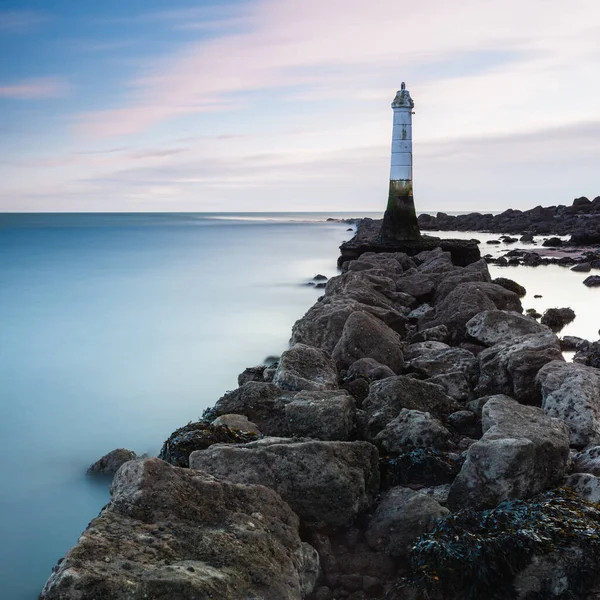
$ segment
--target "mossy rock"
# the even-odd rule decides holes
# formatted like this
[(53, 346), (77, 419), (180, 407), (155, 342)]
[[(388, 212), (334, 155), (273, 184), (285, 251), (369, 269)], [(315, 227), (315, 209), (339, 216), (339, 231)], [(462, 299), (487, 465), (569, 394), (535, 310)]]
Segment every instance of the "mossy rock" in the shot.
[(237, 444), (248, 443), (259, 438), (259, 434), (245, 432), (222, 425), (211, 425), (203, 421), (190, 423), (172, 433), (164, 443), (158, 457), (175, 466), (189, 468), (189, 456), (193, 451), (205, 449), (216, 443)]
[[(526, 595), (527, 600), (543, 600), (550, 599), (573, 600), (586, 597), (586, 593), (597, 580), (597, 574), (600, 563), (600, 506), (582, 501), (568, 487), (540, 494), (533, 499), (505, 501), (495, 508), (481, 511), (466, 509), (445, 518), (430, 533), (423, 536), (412, 547), (410, 558), (410, 575), (400, 580), (388, 596), (389, 600), (404, 599), (406, 589), (418, 589), (420, 598), (443, 598), (447, 600), (513, 600), (520, 596), (514, 588), (515, 576), (529, 565), (534, 557), (554, 557), (565, 561), (564, 570), (569, 583), (559, 595), (544, 589)], [(577, 561), (566, 562), (575, 547), (579, 551)]]

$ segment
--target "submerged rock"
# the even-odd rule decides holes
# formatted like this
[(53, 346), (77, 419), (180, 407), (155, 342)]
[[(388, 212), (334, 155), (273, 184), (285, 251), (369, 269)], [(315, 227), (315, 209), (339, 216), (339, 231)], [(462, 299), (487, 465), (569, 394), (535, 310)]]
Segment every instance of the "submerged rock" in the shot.
[(218, 600), (253, 597), (268, 600), (302, 600), (313, 590), (319, 571), (318, 553), (299, 538), (299, 521), (288, 505), (274, 492), (262, 486), (236, 484), (216, 479), (204, 473), (176, 468), (158, 459), (151, 458), (126, 464), (117, 474), (111, 487), (112, 500), (92, 522), (50, 577), (41, 594), (41, 600), (81, 600), (85, 598), (123, 600), (150, 598), (157, 600), (192, 600), (209, 597)]
[(516, 294), (520, 297), (524, 297), (527, 293), (525, 288), (516, 282), (510, 279), (502, 277), (492, 279), (492, 283), (499, 285), (510, 291), (514, 292)]
[(358, 514), (371, 506), (379, 489), (378, 451), (374, 446), (366, 442), (334, 442), (310, 440), (295, 440), (283, 438), (265, 438), (256, 442), (244, 445), (217, 445), (190, 455), (190, 466), (233, 482), (259, 484), (275, 490), (285, 499), (306, 525), (313, 527), (340, 527), (349, 525)]
[(120, 448), (112, 451), (102, 457), (88, 468), (88, 473), (113, 474), (125, 463), (129, 461), (138, 458), (135, 452), (124, 448)]
[(483, 407), (482, 416), (483, 437), (469, 448), (465, 462), (451, 487), (448, 501), (449, 507), (455, 510), (469, 506), (480, 508), (493, 507), (506, 500), (531, 496), (544, 490), (561, 480), (566, 471), (569, 455), (569, 430), (561, 420), (547, 417), (540, 408), (524, 406), (509, 398), (496, 397), (489, 399)]
[(570, 308), (550, 308), (545, 311), (541, 319), (541, 323), (547, 326), (554, 331), (558, 331), (566, 325), (574, 320), (576, 316), (574, 311)]

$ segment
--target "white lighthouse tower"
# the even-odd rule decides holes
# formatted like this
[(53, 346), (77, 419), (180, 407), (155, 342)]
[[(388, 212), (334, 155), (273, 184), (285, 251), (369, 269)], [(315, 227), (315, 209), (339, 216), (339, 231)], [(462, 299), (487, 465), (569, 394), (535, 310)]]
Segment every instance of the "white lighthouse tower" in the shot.
[(393, 112), (393, 121), (390, 178), (388, 202), (382, 228), (382, 237), (387, 239), (404, 240), (419, 240), (420, 234), (415, 209), (413, 195), (412, 142), (412, 118), (414, 103), (403, 81), (391, 105)]

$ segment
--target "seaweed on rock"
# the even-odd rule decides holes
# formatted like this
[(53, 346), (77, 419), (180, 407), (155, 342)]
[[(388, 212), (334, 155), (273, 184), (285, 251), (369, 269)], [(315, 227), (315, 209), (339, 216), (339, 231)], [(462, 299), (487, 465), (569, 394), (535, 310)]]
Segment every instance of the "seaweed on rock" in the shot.
[(430, 448), (422, 448), (396, 455), (390, 455), (381, 457), (379, 462), (382, 488), (387, 488), (399, 485), (415, 484), (432, 485), (438, 485), (452, 482), (460, 470), (462, 461), (447, 453)]
[(574, 548), (578, 549), (577, 559), (564, 565), (568, 585), (558, 593), (543, 589), (525, 594), (528, 600), (543, 600), (550, 598), (569, 600), (585, 597), (585, 593), (597, 580), (597, 571), (600, 564), (600, 506), (583, 501), (568, 487), (543, 493), (533, 499), (505, 501), (495, 508), (481, 511), (466, 509), (445, 518), (429, 533), (421, 537), (412, 547), (410, 557), (410, 575), (398, 581), (388, 596), (389, 600), (398, 600), (405, 597), (403, 590), (411, 588), (419, 590), (420, 598), (440, 598), (456, 600), (510, 600), (518, 597), (514, 587), (515, 576), (529, 565), (534, 557), (554, 555), (560, 562)]
[(197, 422), (189, 423), (173, 432), (164, 443), (159, 454), (159, 458), (175, 466), (187, 468), (189, 464), (189, 456), (193, 451), (206, 449), (212, 445), (220, 443), (231, 444), (241, 444), (254, 441), (260, 437), (257, 433), (244, 432), (222, 425), (212, 425), (203, 420)]

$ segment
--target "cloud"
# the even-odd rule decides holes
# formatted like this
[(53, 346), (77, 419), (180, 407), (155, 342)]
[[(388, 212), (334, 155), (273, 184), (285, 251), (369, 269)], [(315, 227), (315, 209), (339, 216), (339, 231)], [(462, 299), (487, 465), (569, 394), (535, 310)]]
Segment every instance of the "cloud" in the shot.
[[(561, 107), (572, 121), (584, 107), (587, 118), (597, 109), (589, 99), (600, 94), (600, 81), (594, 82), (589, 74), (590, 55), (597, 51), (596, 32), (581, 15), (598, 16), (599, 10), (596, 0), (575, 0), (568, 10), (561, 0), (491, 0), (475, 3), (465, 0), (452, 3), (440, 0), (417, 4), (399, 0), (357, 0), (350, 5), (344, 0), (304, 0), (261, 0), (240, 9), (240, 31), (221, 31), (221, 35), (186, 45), (183, 49), (145, 65), (146, 77), (134, 77), (116, 109), (78, 115), (77, 128), (87, 135), (103, 137), (143, 132), (162, 122), (198, 112), (235, 109), (253, 101), (252, 94), (287, 93), (287, 100), (309, 102), (332, 100), (354, 104), (376, 94), (390, 94), (390, 88), (398, 85), (406, 72), (413, 75), (422, 107), (439, 106), (434, 118), (447, 121), (448, 109), (463, 109), (462, 127), (470, 127), (468, 119), (478, 118), (471, 129), (486, 127), (494, 130), (494, 116), (508, 120), (517, 111), (512, 127), (520, 125), (519, 105), (539, 107), (538, 124), (547, 126), (556, 115), (551, 102), (567, 95), (567, 90), (579, 90), (574, 106), (571, 97)], [(170, 16), (176, 24), (177, 10)]]
[(0, 10), (0, 32), (11, 33), (28, 33), (37, 30), (39, 26), (49, 20), (48, 15), (42, 12), (36, 11), (14, 11)]
[(67, 82), (62, 79), (53, 77), (46, 77), (42, 78), (36, 78), (23, 80), (17, 83), (6, 85), (0, 85), (0, 98), (32, 100), (61, 97), (67, 94), (69, 87)]

